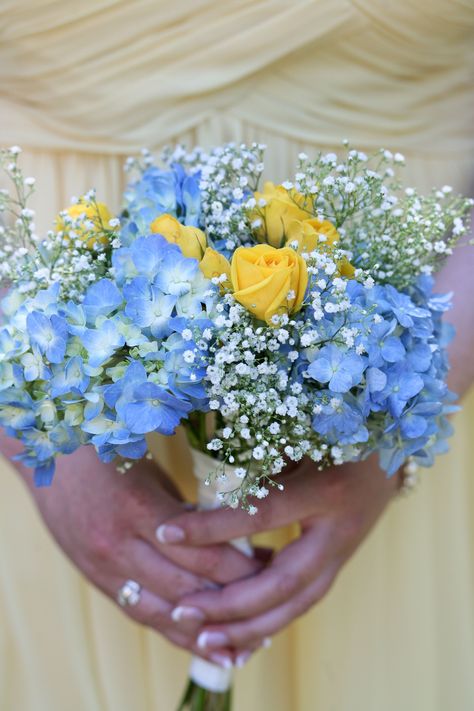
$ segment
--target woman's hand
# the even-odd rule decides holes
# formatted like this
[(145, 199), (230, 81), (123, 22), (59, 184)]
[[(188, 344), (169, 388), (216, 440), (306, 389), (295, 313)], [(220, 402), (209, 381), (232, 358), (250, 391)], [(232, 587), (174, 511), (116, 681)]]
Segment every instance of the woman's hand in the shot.
[(184, 513), (167, 523), (162, 530), (163, 539), (176, 539), (180, 529), (184, 545), (210, 545), (241, 536), (247, 536), (299, 521), (302, 535), (276, 555), (268, 566), (252, 578), (231, 583), (220, 590), (208, 590), (186, 595), (179, 601), (179, 605), (202, 614), (205, 618), (198, 640), (199, 648), (209, 651), (216, 647), (232, 646), (251, 650), (263, 638), (273, 635), (320, 600), (328, 590), (342, 566), (361, 543), (399, 487), (398, 476), (387, 479), (373, 458), (365, 462), (339, 466), (320, 472), (313, 463), (306, 461), (296, 469), (278, 478), (286, 489), (281, 493), (275, 490), (259, 504), (259, 512), (252, 517), (242, 510), (223, 509), (213, 512)]
[[(143, 587), (138, 605), (122, 608), (131, 618), (158, 631), (176, 644), (219, 662), (232, 654), (227, 650), (199, 651), (195, 644), (196, 632), (202, 619), (182, 614), (179, 629), (173, 621), (171, 614), (179, 599), (216, 583), (223, 584), (236, 578), (250, 575), (260, 568), (261, 564), (244, 556), (228, 545), (211, 545), (205, 548), (166, 547), (166, 556), (155, 534), (157, 527), (172, 516), (177, 516), (184, 510), (184, 506), (172, 484), (153, 462), (141, 461), (125, 475), (120, 475), (113, 464), (107, 465), (100, 463), (92, 447), (84, 447), (74, 454), (59, 459), (55, 478), (51, 487), (38, 489), (28, 484), (45, 522), (54, 537), (66, 554), (94, 585), (115, 601), (119, 590), (128, 579), (136, 581)], [(22, 448), (16, 441), (1, 437), (1, 450), (10, 456)], [(18, 466), (26, 482), (31, 482), (31, 471)]]

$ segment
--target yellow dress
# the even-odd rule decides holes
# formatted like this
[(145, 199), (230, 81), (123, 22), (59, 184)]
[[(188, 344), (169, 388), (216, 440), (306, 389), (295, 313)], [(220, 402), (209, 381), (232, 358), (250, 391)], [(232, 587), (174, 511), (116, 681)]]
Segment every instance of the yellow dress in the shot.
[[(22, 145), (25, 171), (39, 179), (36, 200), (38, 228), (47, 229), (54, 214), (76, 195), (94, 185), (101, 198), (117, 209), (124, 180), (123, 158), (143, 146), (154, 148), (178, 140), (206, 145), (229, 141), (263, 141), (268, 145), (267, 173), (277, 180), (291, 175), (298, 150), (335, 149), (345, 136), (362, 151), (383, 146), (406, 154), (406, 181), (424, 189), (447, 183), (467, 192), (472, 175), (474, 135), (472, 131), (474, 3), (470, 0), (231, 0), (217, 3), (210, 0), (85, 0), (67, 3), (56, 0), (5, 0), (0, 5), (0, 143)], [(458, 417), (451, 452), (425, 473), (420, 491), (410, 499), (394, 504), (342, 573), (325, 601), (275, 639), (272, 649), (261, 653), (238, 675), (237, 709), (284, 711), (467, 711), (474, 708), (474, 493), (473, 448), (474, 399), (469, 397)], [(188, 658), (153, 633), (133, 624), (82, 578), (52, 542), (21, 484), (6, 462), (0, 468), (0, 711), (168, 711), (173, 708), (186, 674)], [(190, 464), (175, 440), (160, 441), (159, 455), (179, 480)]]

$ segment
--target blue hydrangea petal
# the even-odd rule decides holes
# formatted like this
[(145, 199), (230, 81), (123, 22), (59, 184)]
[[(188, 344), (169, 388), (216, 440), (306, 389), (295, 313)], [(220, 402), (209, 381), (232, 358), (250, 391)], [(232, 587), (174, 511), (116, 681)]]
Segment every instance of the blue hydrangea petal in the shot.
[(108, 316), (115, 311), (121, 306), (123, 299), (122, 294), (114, 283), (110, 280), (104, 278), (91, 285), (86, 292), (82, 305), (89, 325), (94, 325), (98, 316)]

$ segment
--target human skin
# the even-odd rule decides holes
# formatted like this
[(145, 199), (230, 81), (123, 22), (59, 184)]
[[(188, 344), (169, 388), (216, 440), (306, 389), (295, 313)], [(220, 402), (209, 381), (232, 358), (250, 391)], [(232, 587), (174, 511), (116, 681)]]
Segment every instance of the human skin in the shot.
[[(203, 613), (206, 621), (200, 629), (199, 646), (204, 650), (227, 646), (251, 650), (259, 639), (273, 635), (320, 600), (327, 592), (344, 564), (356, 550), (393, 498), (399, 486), (399, 475), (388, 479), (379, 468), (375, 456), (364, 462), (346, 464), (320, 472), (312, 462), (306, 460), (295, 470), (278, 478), (285, 486), (284, 494), (273, 490), (265, 501), (259, 502), (259, 513), (253, 518), (241, 510), (222, 509), (211, 513), (194, 512), (182, 514), (161, 529), (161, 539), (172, 538), (169, 548), (181, 545), (204, 546), (298, 522), (300, 526), (300, 537), (274, 556), (270, 564), (250, 579), (231, 583), (219, 590), (201, 592), (186, 596), (178, 602), (180, 606)], [(453, 308), (449, 313), (449, 321), (455, 326), (457, 335), (450, 347), (451, 370), (448, 381), (450, 388), (462, 396), (474, 379), (474, 248), (467, 246), (467, 239), (449, 259), (437, 278), (436, 290), (440, 292), (454, 291)]]
[[(262, 565), (258, 558), (249, 559), (227, 544), (199, 548), (182, 547), (164, 552), (155, 535), (156, 527), (185, 508), (183, 501), (174, 485), (154, 462), (143, 460), (125, 475), (119, 475), (114, 464), (101, 463), (92, 447), (83, 447), (72, 455), (59, 457), (52, 487), (36, 488), (32, 481), (32, 472), (15, 461), (16, 469), (28, 488), (47, 527), (59, 546), (89, 581), (115, 602), (118, 591), (127, 579), (137, 580), (144, 587), (139, 604), (122, 608), (130, 618), (157, 631), (179, 646), (219, 663), (222, 657), (218, 652), (198, 650), (196, 646), (196, 627), (202, 619), (184, 617), (178, 629), (170, 616), (178, 600), (185, 595), (212, 585), (223, 585), (231, 580), (254, 574)], [(6, 457), (11, 458), (23, 449), (18, 441), (1, 435), (0, 449)]]

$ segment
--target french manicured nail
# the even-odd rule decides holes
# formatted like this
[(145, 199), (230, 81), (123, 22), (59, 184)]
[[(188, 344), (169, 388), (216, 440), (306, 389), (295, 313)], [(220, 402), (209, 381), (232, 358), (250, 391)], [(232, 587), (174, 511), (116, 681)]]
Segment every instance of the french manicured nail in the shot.
[(252, 652), (248, 651), (242, 651), (237, 657), (235, 662), (235, 666), (239, 668), (241, 668), (245, 665), (252, 655)]
[(162, 524), (157, 528), (156, 533), (156, 537), (160, 543), (175, 543), (182, 542), (185, 538), (185, 534), (184, 530), (174, 525), (170, 525)]
[(272, 645), (272, 639), (269, 637), (265, 637), (262, 642), (262, 647), (265, 649), (267, 649), (271, 647)]
[(174, 622), (179, 622), (183, 620), (202, 621), (206, 618), (203, 612), (197, 608), (188, 606), (178, 606), (171, 611), (171, 617)]
[(233, 665), (231, 659), (226, 656), (218, 654), (213, 654), (209, 656), (213, 662), (219, 666), (223, 667), (224, 669), (228, 670), (232, 669)]
[(197, 640), (197, 644), (200, 649), (205, 649), (215, 647), (226, 647), (230, 642), (228, 635), (222, 632), (214, 631), (202, 631)]

